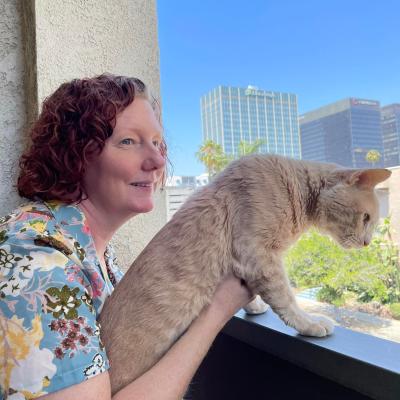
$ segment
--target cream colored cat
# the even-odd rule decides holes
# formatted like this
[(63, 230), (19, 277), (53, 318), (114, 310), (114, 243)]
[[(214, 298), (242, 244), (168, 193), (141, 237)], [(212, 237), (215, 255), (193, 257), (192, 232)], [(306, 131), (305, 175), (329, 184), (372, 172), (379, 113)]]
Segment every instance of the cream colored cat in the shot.
[(272, 155), (252, 155), (233, 162), (207, 186), (197, 191), (159, 232), (135, 261), (106, 303), (100, 317), (102, 337), (111, 363), (110, 374), (113, 394), (155, 364), (210, 301), (219, 281), (228, 271), (245, 280), (253, 293), (260, 295), (264, 302), (258, 300), (249, 305), (250, 312), (263, 312), (267, 302), (284, 322), (303, 335), (323, 337), (332, 333), (334, 324), (328, 319), (307, 314), (299, 308), (290, 287), (282, 262), (282, 254), (306, 229), (313, 226), (330, 235), (342, 246), (361, 248), (370, 242), (374, 226), (378, 220), (378, 202), (373, 187), (390, 176), (390, 171), (383, 169), (361, 170), (340, 169), (337, 165), (300, 161)]

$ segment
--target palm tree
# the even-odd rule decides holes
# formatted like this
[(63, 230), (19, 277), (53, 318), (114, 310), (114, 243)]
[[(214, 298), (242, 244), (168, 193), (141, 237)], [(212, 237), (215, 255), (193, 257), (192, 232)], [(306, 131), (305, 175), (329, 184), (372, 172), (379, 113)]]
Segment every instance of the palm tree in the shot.
[(264, 141), (260, 139), (255, 140), (257, 141), (252, 142), (240, 141), (239, 145), (238, 146), (238, 156), (240, 157), (242, 156), (251, 154), (256, 153), (265, 142), (266, 141)]
[(211, 140), (206, 140), (199, 150), (196, 154), (196, 156), (206, 167), (210, 179), (225, 168), (232, 159), (232, 158), (224, 153), (222, 146), (216, 143)]
[(380, 161), (381, 157), (381, 155), (379, 151), (372, 149), (366, 153), (365, 160), (370, 163), (374, 166), (375, 164), (376, 163)]
[[(210, 179), (225, 168), (229, 163), (235, 159), (233, 156), (225, 154), (222, 148), (222, 146), (216, 143), (211, 140), (206, 140), (199, 150), (196, 155), (200, 162), (202, 162), (206, 167)], [(241, 141), (238, 146), (238, 154), (236, 158), (246, 155), (252, 154), (258, 151), (261, 146), (265, 142), (259, 139), (252, 143)]]

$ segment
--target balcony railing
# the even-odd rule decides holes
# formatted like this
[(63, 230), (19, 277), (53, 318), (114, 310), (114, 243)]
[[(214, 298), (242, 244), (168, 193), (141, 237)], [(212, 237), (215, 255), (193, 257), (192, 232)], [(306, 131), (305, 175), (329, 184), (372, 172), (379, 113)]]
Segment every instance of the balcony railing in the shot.
[(340, 399), (359, 400), (363, 399), (400, 400), (400, 344), (337, 326), (333, 335), (326, 338), (308, 338), (298, 335), (293, 329), (286, 327), (270, 309), (265, 315), (250, 316), (241, 311), (228, 323), (218, 337), (198, 371), (191, 385), (187, 398), (198, 400), (209, 400), (262, 399), (275, 400), (294, 399), (321, 400)]

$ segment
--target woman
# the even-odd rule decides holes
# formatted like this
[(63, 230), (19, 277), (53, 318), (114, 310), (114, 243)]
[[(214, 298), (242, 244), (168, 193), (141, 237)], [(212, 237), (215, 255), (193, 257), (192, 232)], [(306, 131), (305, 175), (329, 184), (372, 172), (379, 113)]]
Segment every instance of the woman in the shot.
[[(150, 100), (144, 84), (138, 79), (109, 75), (103, 75), (90, 79), (76, 80), (63, 84), (44, 102), (42, 111), (31, 132), (32, 145), (22, 157), (18, 188), (19, 194), (31, 201), (0, 221), (0, 336), (3, 345), (0, 349), (0, 381), (2, 397), (17, 399), (41, 397), (48, 399), (110, 399), (109, 362), (99, 337), (100, 328), (96, 321), (104, 302), (122, 276), (116, 264), (109, 242), (115, 232), (128, 220), (137, 214), (152, 211), (154, 191), (165, 177), (166, 149), (155, 103)], [(204, 309), (187, 331), (155, 366), (114, 396), (119, 399), (180, 399), (218, 332), (236, 311), (250, 301), (249, 291), (230, 275), (218, 287), (211, 305)]]

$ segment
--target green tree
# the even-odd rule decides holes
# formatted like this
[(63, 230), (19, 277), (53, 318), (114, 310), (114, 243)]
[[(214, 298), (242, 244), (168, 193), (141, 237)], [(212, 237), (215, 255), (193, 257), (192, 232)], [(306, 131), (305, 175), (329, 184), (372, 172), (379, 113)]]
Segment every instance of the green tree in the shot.
[(318, 298), (323, 301), (327, 301), (337, 305), (345, 303), (347, 299), (353, 299), (362, 302), (377, 301), (383, 304), (392, 304), (400, 302), (400, 276), (399, 249), (392, 241), (390, 233), (390, 219), (386, 218), (378, 227), (375, 235), (369, 246), (362, 249), (344, 250), (329, 238), (321, 235), (316, 230), (311, 230), (300, 238), (296, 245), (287, 252), (285, 259), (290, 279), (295, 286), (302, 288), (321, 287)]
[(380, 161), (381, 157), (381, 155), (379, 151), (372, 149), (366, 153), (365, 160), (370, 163), (374, 166), (376, 163)]

